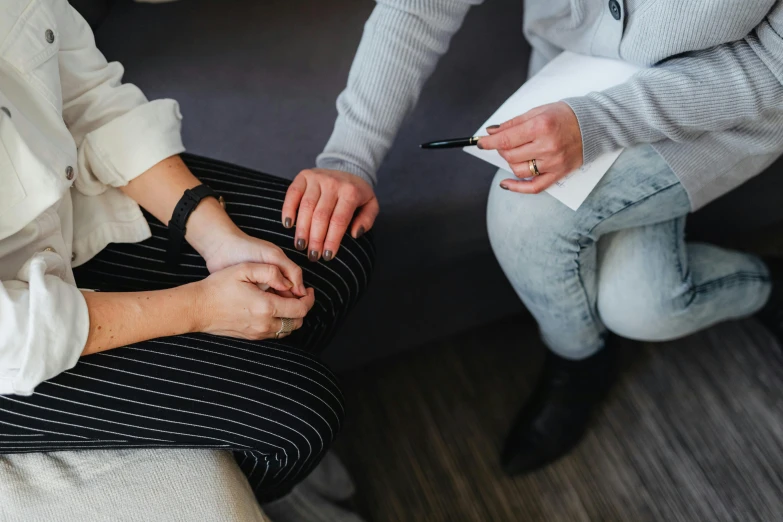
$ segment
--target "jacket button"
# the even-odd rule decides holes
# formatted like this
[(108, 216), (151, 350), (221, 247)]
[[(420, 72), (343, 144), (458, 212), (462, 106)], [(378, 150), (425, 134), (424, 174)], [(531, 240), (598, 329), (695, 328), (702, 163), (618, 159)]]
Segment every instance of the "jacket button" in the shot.
[(609, 9), (612, 15), (615, 20), (620, 20), (621, 16), (621, 10), (619, 2), (616, 0), (610, 0), (609, 3)]
[(65, 170), (65, 173), (66, 179), (70, 181), (71, 180), (74, 178), (74, 171), (72, 167), (71, 166), (67, 166)]
[(3, 113), (5, 113), (9, 118), (11, 117), (11, 113), (9, 109), (7, 107), (3, 106), (4, 107), (0, 107), (0, 111), (1, 109)]
[(51, 44), (54, 42), (55, 38), (54, 32), (50, 29), (47, 29), (45, 33), (45, 38), (48, 43)]

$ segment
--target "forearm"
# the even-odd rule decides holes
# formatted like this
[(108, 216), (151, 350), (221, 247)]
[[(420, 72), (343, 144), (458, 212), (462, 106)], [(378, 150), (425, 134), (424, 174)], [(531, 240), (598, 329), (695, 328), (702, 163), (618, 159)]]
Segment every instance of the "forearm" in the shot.
[[(653, 143), (661, 140), (686, 141), (703, 133), (727, 130), (761, 117), (765, 112), (779, 109), (783, 103), (783, 48), (773, 41), (764, 46), (753, 35), (746, 39), (673, 59), (653, 68), (640, 72), (625, 83), (602, 92), (565, 100), (577, 115), (583, 135), (584, 159), (589, 162), (602, 153), (642, 143)], [(772, 54), (779, 55), (777, 68)]]
[(81, 356), (124, 346), (151, 339), (188, 333), (196, 331), (198, 323), (198, 293), (195, 285), (184, 285), (173, 289), (142, 292), (126, 292), (120, 293), (83, 291), (89, 314), (89, 333)]
[(422, 88), (434, 69), (438, 60), (447, 50), (452, 36), (459, 28), (471, 5), (479, 4), (482, 0), (443, 0), (436, 2), (425, 2), (409, 0), (378, 0), (377, 5), (368, 21), (349, 75), (347, 86), (337, 100), (338, 116), (332, 136), (316, 163), (318, 167), (346, 171), (359, 176), (374, 184), (376, 172), (392, 143), (404, 119), (414, 108)]
[[(122, 190), (164, 224), (168, 223), (178, 202), (186, 190), (202, 184), (190, 171), (178, 155), (165, 159), (128, 183)], [(211, 238), (239, 232), (239, 230), (219, 203), (215, 198), (206, 198), (197, 206), (188, 219), (186, 230), (186, 239), (197, 251), (203, 255), (216, 246)]]

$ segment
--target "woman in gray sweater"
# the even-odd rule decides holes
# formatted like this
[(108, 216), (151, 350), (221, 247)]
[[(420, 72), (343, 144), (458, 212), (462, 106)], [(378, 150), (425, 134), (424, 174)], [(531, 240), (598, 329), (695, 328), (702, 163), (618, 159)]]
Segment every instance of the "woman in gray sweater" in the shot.
[[(623, 60), (648, 67), (617, 87), (541, 107), (492, 128), (478, 146), (499, 151), (520, 179), (537, 174), (532, 180), (511, 179), (501, 170), (494, 181), (488, 201), (488, 226), (494, 252), (515, 290), (538, 321), (543, 339), (551, 351), (541, 382), (513, 425), (502, 459), (507, 472), (517, 473), (539, 468), (569, 451), (583, 435), (592, 412), (614, 380), (613, 355), (607, 346), (608, 332), (636, 339), (656, 341), (680, 337), (725, 320), (758, 313), (778, 336), (783, 328), (772, 320), (782, 304), (779, 268), (747, 254), (684, 241), (685, 216), (766, 169), (783, 151), (783, 0), (691, 0), (525, 0), (524, 32), (533, 48), (531, 75), (563, 50)], [(338, 99), (339, 114), (333, 134), (314, 169), (302, 171), (291, 186), (283, 212), (284, 225), (297, 224), (296, 245), (313, 259), (334, 257), (346, 226), (355, 237), (371, 227), (379, 209), (373, 193), (376, 172), (402, 122), (414, 106), (421, 89), (471, 6), (482, 0), (380, 0), (368, 22), (345, 89)], [(604, 151), (625, 150), (581, 207), (575, 212), (540, 191)]]

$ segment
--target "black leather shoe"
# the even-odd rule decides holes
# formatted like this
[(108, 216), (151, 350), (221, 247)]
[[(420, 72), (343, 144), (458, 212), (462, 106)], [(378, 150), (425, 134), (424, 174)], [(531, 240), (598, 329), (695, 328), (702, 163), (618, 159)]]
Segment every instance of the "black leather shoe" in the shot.
[(566, 360), (550, 352), (547, 356), (542, 374), (530, 398), (518, 415), (507, 438), (501, 457), (501, 465), (508, 475), (518, 475), (539, 469), (557, 460), (574, 448), (586, 432), (592, 415), (616, 380), (617, 374), (615, 350), (610, 342), (607, 347), (587, 359), (576, 361)]
[(772, 290), (769, 299), (763, 308), (756, 315), (757, 319), (776, 337), (779, 343), (783, 344), (783, 259), (768, 259), (764, 260), (768, 267), (772, 284)]

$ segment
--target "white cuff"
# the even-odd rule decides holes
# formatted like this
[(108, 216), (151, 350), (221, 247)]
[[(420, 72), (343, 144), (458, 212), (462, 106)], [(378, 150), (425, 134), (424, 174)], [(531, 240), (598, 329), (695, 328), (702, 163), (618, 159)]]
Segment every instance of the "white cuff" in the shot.
[(181, 137), (181, 124), (182, 116), (177, 101), (164, 99), (145, 103), (87, 134), (81, 146), (79, 161), (81, 179), (77, 178), (77, 189), (88, 195), (94, 195), (97, 189), (94, 185), (94, 181), (115, 187), (123, 186), (159, 162), (185, 150)]
[(0, 285), (0, 361), (0, 394), (31, 395), (37, 385), (75, 366), (84, 349), (89, 332), (89, 314), (86, 302), (79, 289), (61, 278), (66, 265), (58, 254), (46, 252), (35, 256), (24, 265), (18, 275), (19, 280), (7, 281)]

